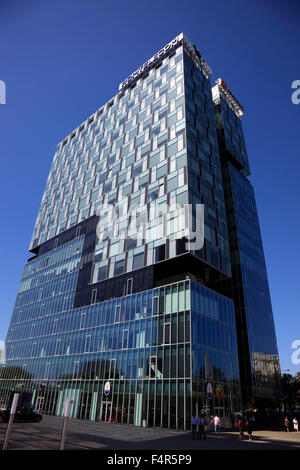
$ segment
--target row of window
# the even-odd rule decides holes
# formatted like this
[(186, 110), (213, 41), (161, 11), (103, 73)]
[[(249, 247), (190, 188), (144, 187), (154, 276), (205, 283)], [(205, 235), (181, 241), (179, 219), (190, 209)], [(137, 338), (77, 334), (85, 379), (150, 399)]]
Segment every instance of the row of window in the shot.
[[(53, 167), (49, 176), (48, 182), (43, 199), (45, 200), (47, 192), (49, 193), (51, 179), (53, 178), (53, 190), (55, 187), (60, 180), (59, 177), (59, 173), (58, 175), (56, 171), (54, 174), (55, 168), (55, 166), (58, 170), (58, 164), (62, 165), (62, 161), (61, 158), (58, 158), (58, 154), (56, 154), (54, 162)], [(100, 119), (100, 123), (106, 131), (108, 136), (109, 134), (113, 139), (113, 141), (112, 146), (116, 145), (116, 140), (117, 138), (116, 131), (112, 132), (113, 130), (113, 125), (110, 125), (109, 129), (104, 127), (104, 117), (103, 115)], [(110, 123), (115, 122), (116, 117), (122, 118), (121, 117), (119, 113), (119, 116), (116, 112), (116, 109), (114, 109), (115, 114), (113, 117), (112, 112), (113, 108), (112, 106), (109, 110), (110, 117), (109, 115), (109, 117)], [(128, 111), (128, 107), (124, 106), (122, 107), (126, 109), (119, 110), (123, 113), (127, 112), (127, 119), (131, 119), (131, 116), (128, 116), (128, 112), (132, 115), (132, 110), (130, 106)], [(77, 151), (79, 156), (80, 153), (84, 153), (84, 148), (83, 150), (81, 146), (78, 147), (79, 144), (77, 143), (76, 153)], [(154, 120), (158, 119), (162, 119), (163, 117), (161, 114), (157, 114), (157, 119), (155, 113), (159, 111), (154, 111)], [(63, 176), (61, 172), (61, 175), (64, 179), (65, 185), (66, 183), (66, 168), (64, 168), (63, 172), (64, 170)], [(102, 155), (106, 157), (111, 154), (114, 150), (109, 147), (109, 151), (108, 151), (107, 155)], [(143, 96), (141, 95), (142, 102), (141, 106), (143, 109), (143, 104), (144, 94)], [(75, 180), (75, 175), (71, 175), (71, 181)], [(137, 103), (139, 101), (137, 96), (136, 95), (134, 99)], [(78, 165), (74, 162), (70, 165), (73, 165), (73, 169), (75, 169), (75, 165)], [(122, 141), (124, 137), (124, 132), (123, 131), (121, 132), (122, 136)], [(179, 61), (180, 66), (182, 67), (182, 61), (183, 60)], [(64, 152), (66, 156), (66, 151), (66, 147), (64, 147)], [(178, 114), (178, 118), (180, 119), (183, 117), (179, 115)], [(53, 209), (53, 200), (50, 205), (51, 205)], [(171, 76), (171, 81), (173, 85), (173, 80)], [(151, 96), (151, 101), (153, 100), (153, 96)], [(122, 106), (121, 102), (119, 103), (121, 108)], [(80, 167), (84, 169), (80, 163)], [(164, 106), (160, 103), (159, 102), (160, 106)], [(127, 130), (129, 130), (128, 127), (128, 123), (127, 126)], [(131, 138), (133, 138), (133, 134), (132, 133)], [(98, 137), (98, 142), (99, 140), (99, 134)], [(57, 193), (55, 190), (54, 194)], [(176, 79), (174, 83), (175, 85), (176, 81)], [(140, 137), (140, 141), (141, 139), (143, 137)], [(99, 156), (99, 154), (97, 158), (98, 160)], [(149, 88), (149, 92), (150, 94), (150, 90)], [(125, 118), (126, 114), (124, 114)], [(129, 140), (129, 136), (128, 134), (128, 138)], [(110, 159), (112, 158), (110, 155)], [(139, 110), (142, 111), (143, 113), (143, 110)], [(180, 70), (177, 71), (180, 72)], [(121, 125), (124, 126), (124, 124)], [(93, 132), (95, 132), (94, 129)], [(105, 135), (102, 136), (105, 137)], [(75, 140), (72, 141), (75, 142)], [(156, 132), (156, 127), (155, 130)], [(96, 148), (94, 151), (95, 152)]]
[(2, 379), (47, 379), (45, 380), (58, 379), (70, 380), (79, 379), (91, 380), (110, 379), (159, 379), (173, 377), (191, 377), (190, 346), (182, 344), (182, 345), (162, 347), (156, 349), (152, 348), (141, 349), (137, 350), (133, 349), (123, 350), (119, 352), (101, 353), (87, 355), (77, 356), (72, 355), (68, 356), (46, 357), (33, 359), (27, 358), (7, 361), (6, 366), (1, 369), (0, 373)]

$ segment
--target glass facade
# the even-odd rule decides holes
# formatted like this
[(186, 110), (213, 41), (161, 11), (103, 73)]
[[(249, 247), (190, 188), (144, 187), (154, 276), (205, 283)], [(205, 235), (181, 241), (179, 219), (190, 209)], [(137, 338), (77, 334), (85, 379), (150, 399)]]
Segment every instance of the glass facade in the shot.
[(280, 369), (274, 322), (263, 249), (253, 188), (247, 179), (229, 163), (224, 169), (224, 185), (227, 196), (228, 220), (230, 231), (230, 239), (233, 271), (232, 286), (234, 292), (237, 326), (239, 333), (241, 373), (243, 377), (244, 396), (249, 400), (265, 399), (278, 399), (280, 395)]
[[(61, 416), (66, 398), (72, 398), (71, 418), (190, 430), (191, 413), (220, 414), (223, 426), (231, 426), (230, 416), (241, 409), (244, 393), (248, 393), (250, 377), (258, 394), (262, 392), (263, 382), (261, 368), (277, 350), (265, 269), (261, 252), (254, 258), (254, 247), (260, 235), (251, 191), (245, 176), (249, 168), (240, 119), (229, 111), (218, 117), (226, 108), (226, 102), (215, 102), (211, 93), (210, 70), (198, 51), (182, 33), (120, 85), (118, 93), (57, 146), (30, 243), (31, 258), (24, 268), (6, 340), (6, 361), (0, 372), (0, 400), (5, 404), (12, 389), (32, 391), (34, 408), (43, 413)], [(204, 243), (201, 249), (192, 248), (186, 242), (195, 231), (197, 208), (204, 205)], [(234, 238), (239, 238), (238, 255), (246, 311), (238, 301)], [(225, 134), (232, 134), (233, 147), (220, 141), (221, 123), (229, 121)], [(185, 227), (185, 204), (192, 208), (192, 226)], [(255, 220), (247, 239), (248, 216)], [(258, 331), (262, 327), (269, 330), (263, 339)], [(230, 203), (237, 221), (233, 228)], [(269, 392), (275, 384), (268, 381)], [(241, 317), (247, 330), (241, 329)], [(242, 347), (249, 345), (246, 355)]]
[(195, 208), (196, 204), (204, 204), (204, 248), (193, 253), (210, 265), (229, 276), (231, 275), (230, 256), (229, 252), (225, 205), (222, 181), (222, 175), (215, 121), (214, 106), (211, 92), (210, 83), (195, 64), (185, 52), (185, 87), (186, 109), (186, 133), (188, 160), (188, 175), (189, 203)]
[[(185, 281), (76, 309), (62, 308), (58, 315), (51, 309), (44, 308), (36, 294), (35, 287), (45, 275), (45, 262), (41, 259), (38, 266), (31, 267), (33, 262), (26, 265), (20, 288), (26, 284), (28, 291), (18, 298), (7, 337), (7, 362), (1, 373), (2, 400), (6, 401), (12, 388), (19, 384), (24, 390), (33, 391), (33, 401), (41, 412), (62, 416), (65, 398), (73, 398), (71, 417), (76, 418), (133, 424), (137, 426), (159, 426), (189, 430), (192, 408), (203, 409), (206, 405), (206, 381), (224, 387), (224, 397), (219, 404), (224, 408), (224, 418), (229, 422), (229, 412), (236, 411), (240, 408), (239, 376), (233, 301), (191, 281)], [(20, 314), (29, 302), (33, 313), (30, 319)], [(61, 258), (61, 266), (72, 262), (76, 273), (76, 260), (67, 258)], [(110, 394), (105, 397), (104, 386), (110, 382)], [(51, 293), (55, 305), (59, 296)], [(57, 258), (58, 249), (51, 254)]]
[[(161, 62), (159, 67), (151, 69), (146, 77), (137, 81), (133, 88), (128, 88), (118, 94), (59, 145), (55, 154), (32, 237), (31, 249), (50, 239), (85, 219), (96, 214), (100, 205), (114, 205), (122, 237), (115, 236), (100, 242), (95, 249), (95, 263), (92, 280), (95, 282), (151, 264), (157, 260), (165, 259), (172, 250), (173, 246), (168, 250), (158, 249), (167, 242), (160, 236), (158, 215), (160, 206), (167, 203), (171, 204), (188, 202), (188, 195), (186, 171), (187, 159), (185, 137), (185, 110), (183, 62), (183, 46), (179, 46), (172, 57), (167, 57)], [(140, 221), (141, 242), (132, 238), (127, 212), (136, 206), (141, 214)], [(168, 219), (166, 235), (174, 234), (175, 226)], [(106, 230), (113, 229), (112, 223), (104, 223)]]
[(215, 104), (215, 116), (220, 150), (223, 155), (226, 155), (227, 159), (231, 160), (241, 173), (246, 176), (250, 175), (250, 167), (245, 142), (241, 119), (240, 119), (244, 111), (228, 89), (223, 80), (219, 79), (218, 78), (216, 86), (212, 88), (212, 93)]
[(280, 398), (280, 367), (274, 322), (262, 241), (253, 187), (247, 177), (250, 173), (240, 116), (243, 111), (223, 82), (220, 78), (213, 90), (215, 105), (216, 124), (218, 132), (219, 144), (222, 165), (223, 183), (227, 215), (232, 272), (232, 278), (224, 283), (228, 295), (234, 299), (238, 340), (240, 373), (243, 401), (244, 406), (253, 406), (258, 407), (272, 405)]
[[(180, 221), (183, 204), (205, 204), (205, 249), (194, 253), (208, 263), (230, 275), (230, 268), (225, 211), (217, 137), (210, 83), (197, 63), (191, 59), (190, 53), (181, 44), (171, 56), (167, 56), (145, 76), (136, 81), (133, 86), (119, 93), (60, 144), (56, 150), (34, 229), (30, 249), (38, 246), (84, 220), (98, 213), (100, 207), (114, 205), (114, 220), (109, 220), (101, 213), (99, 224), (104, 230), (114, 235), (100, 240), (95, 249), (92, 279), (94, 283), (173, 257), (181, 253), (177, 240), (185, 237), (187, 233)], [(136, 226), (131, 228), (129, 210), (137, 210), (139, 236), (136, 240)], [(172, 208), (177, 205), (178, 209), (165, 213), (165, 205)]]

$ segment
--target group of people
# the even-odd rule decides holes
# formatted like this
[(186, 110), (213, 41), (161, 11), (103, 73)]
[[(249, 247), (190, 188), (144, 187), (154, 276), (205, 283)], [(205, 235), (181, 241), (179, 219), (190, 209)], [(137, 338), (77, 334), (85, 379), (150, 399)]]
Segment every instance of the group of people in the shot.
[(206, 439), (207, 437), (205, 428), (206, 426), (204, 415), (198, 416), (197, 417), (193, 414), (191, 422), (192, 433), (192, 437), (193, 439), (197, 438), (201, 440), (203, 435), (203, 439)]
[[(239, 414), (237, 423), (239, 432), (239, 439), (242, 440), (245, 432), (247, 433), (250, 441), (252, 441), (252, 436), (255, 420), (254, 415), (250, 412)], [(206, 430), (206, 423), (204, 415), (197, 416), (193, 413), (191, 422), (192, 434), (192, 438), (195, 439), (197, 438), (201, 440), (203, 435), (203, 439), (207, 439)], [(208, 427), (210, 431), (214, 430), (214, 432), (221, 433), (221, 424), (220, 417), (216, 414), (215, 416), (211, 416)], [(285, 415), (284, 423), (286, 431), (290, 433), (290, 419)], [(292, 422), (294, 431), (299, 433), (299, 425), (298, 421), (295, 416)], [(234, 429), (234, 424), (232, 419), (232, 426)]]
[[(293, 422), (292, 420), (294, 432), (299, 432), (299, 425), (298, 421), (296, 417), (294, 417)], [(285, 416), (284, 424), (287, 432), (290, 432), (290, 421), (288, 417), (289, 416)]]
[(239, 439), (242, 440), (243, 438), (244, 432), (247, 432), (249, 440), (252, 441), (252, 437), (253, 429), (255, 421), (254, 415), (251, 413), (243, 415), (242, 414), (238, 417), (238, 421)]
[[(203, 435), (204, 440), (205, 439), (207, 438), (206, 431), (206, 423), (204, 415), (197, 416), (193, 413), (191, 423), (192, 433), (192, 437), (193, 439), (197, 438), (201, 440)], [(210, 417), (209, 428), (210, 432), (212, 430), (219, 433), (221, 432), (221, 422), (219, 417), (216, 413), (216, 415)]]

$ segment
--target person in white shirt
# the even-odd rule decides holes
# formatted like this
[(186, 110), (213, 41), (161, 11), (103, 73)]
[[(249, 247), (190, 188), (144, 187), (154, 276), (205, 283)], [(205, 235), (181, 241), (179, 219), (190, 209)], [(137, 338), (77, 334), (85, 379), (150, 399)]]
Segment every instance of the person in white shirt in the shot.
[(219, 432), (220, 434), (220, 419), (217, 414), (216, 414), (214, 418), (214, 428), (215, 432)]
[(297, 432), (299, 431), (298, 420), (297, 421), (296, 416), (293, 420), (293, 423), (294, 431)]

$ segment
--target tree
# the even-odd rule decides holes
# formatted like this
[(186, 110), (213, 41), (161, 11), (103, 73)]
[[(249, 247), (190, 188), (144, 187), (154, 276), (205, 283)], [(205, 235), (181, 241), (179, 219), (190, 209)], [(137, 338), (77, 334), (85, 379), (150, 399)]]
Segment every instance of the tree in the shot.
[(291, 374), (282, 374), (282, 398), (284, 409), (292, 410), (296, 408), (297, 402), (297, 395), (299, 400), (300, 392), (300, 373), (293, 377)]

